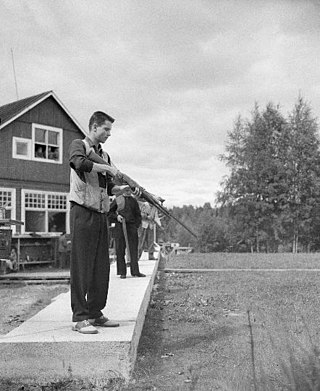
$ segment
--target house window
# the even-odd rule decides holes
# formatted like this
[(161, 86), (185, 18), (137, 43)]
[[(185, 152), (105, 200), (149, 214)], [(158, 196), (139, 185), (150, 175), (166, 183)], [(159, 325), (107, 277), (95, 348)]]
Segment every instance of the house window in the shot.
[(53, 127), (36, 124), (32, 124), (32, 159), (38, 161), (44, 161), (54, 163), (62, 163), (62, 129)]
[(18, 137), (13, 137), (13, 141), (12, 146), (13, 149), (12, 154), (13, 158), (30, 160), (31, 158), (31, 139), (20, 138)]
[(23, 213), (25, 217), (25, 232), (28, 233), (32, 232), (41, 233), (62, 232), (66, 231), (67, 215), (67, 193), (54, 193), (42, 191), (38, 191), (22, 190), (23, 208)]
[[(8, 219), (12, 219), (14, 220), (16, 216), (15, 210), (16, 200), (16, 193), (15, 189), (5, 188), (0, 188), (0, 207), (4, 207), (5, 209), (5, 218)], [(10, 227), (12, 228), (13, 232), (15, 232), (15, 226)]]

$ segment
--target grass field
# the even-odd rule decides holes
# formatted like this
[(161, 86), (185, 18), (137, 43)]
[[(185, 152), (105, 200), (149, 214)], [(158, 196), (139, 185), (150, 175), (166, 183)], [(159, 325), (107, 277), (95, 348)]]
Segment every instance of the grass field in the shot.
[[(162, 267), (167, 269), (186, 268), (212, 269), (217, 268), (288, 269), (287, 271), (228, 271), (193, 273), (159, 273), (159, 279), (150, 304), (139, 348), (138, 358), (135, 370), (135, 381), (126, 390), (305, 390), (320, 390), (319, 334), (320, 314), (320, 271), (311, 271), (320, 268), (320, 256), (313, 254), (190, 254), (170, 257)], [(290, 269), (311, 269), (306, 271)]]
[(174, 256), (170, 256), (168, 261), (166, 263), (166, 267), (175, 268), (197, 268), (202, 269), (219, 268), (245, 268), (258, 269), (262, 268), (277, 269), (285, 268), (292, 269), (298, 268), (303, 269), (320, 269), (320, 253), (301, 254), (281, 253), (275, 253), (269, 254), (263, 253), (259, 254), (255, 253), (242, 253), (238, 254), (230, 253), (213, 253), (209, 254), (197, 253)]

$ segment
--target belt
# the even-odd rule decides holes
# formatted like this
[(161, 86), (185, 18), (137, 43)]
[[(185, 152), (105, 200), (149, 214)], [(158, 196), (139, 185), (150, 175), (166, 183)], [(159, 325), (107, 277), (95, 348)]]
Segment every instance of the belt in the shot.
[(77, 206), (78, 206), (85, 209), (89, 210), (93, 212), (101, 214), (105, 214), (106, 216), (107, 212), (103, 211), (99, 211), (93, 208), (88, 207), (83, 205), (81, 205), (73, 201), (70, 201), (71, 207), (71, 208), (76, 205)]

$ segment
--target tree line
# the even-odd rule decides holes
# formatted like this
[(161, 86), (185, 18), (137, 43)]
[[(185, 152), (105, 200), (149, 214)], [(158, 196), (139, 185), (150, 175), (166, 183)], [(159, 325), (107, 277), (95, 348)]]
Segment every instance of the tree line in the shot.
[(208, 202), (202, 207), (185, 206), (172, 208), (171, 213), (193, 229), (198, 235), (197, 240), (174, 221), (166, 219), (163, 220), (164, 229), (161, 234), (164, 240), (179, 242), (181, 246), (192, 246), (197, 251), (205, 252), (224, 251), (276, 252), (281, 251), (319, 251), (320, 244), (320, 144), (318, 123), (312, 112), (310, 105), (302, 97), (298, 97), (293, 109), (285, 116), (281, 113), (279, 105), (268, 104), (262, 110), (256, 103), (251, 113), (251, 117), (245, 119), (240, 116), (236, 119), (232, 130), (228, 132), (225, 152), (221, 157), (230, 171), (221, 184), (221, 189), (216, 196), (214, 208)]

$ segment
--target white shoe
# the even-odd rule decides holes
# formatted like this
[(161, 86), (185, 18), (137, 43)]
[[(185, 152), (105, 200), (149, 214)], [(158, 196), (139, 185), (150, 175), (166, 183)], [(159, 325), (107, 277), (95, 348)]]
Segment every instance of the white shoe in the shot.
[(78, 322), (73, 326), (72, 330), (84, 334), (97, 334), (98, 332), (98, 331), (88, 320), (84, 320), (79, 322)]

